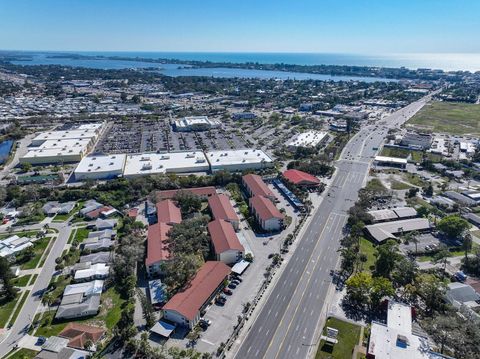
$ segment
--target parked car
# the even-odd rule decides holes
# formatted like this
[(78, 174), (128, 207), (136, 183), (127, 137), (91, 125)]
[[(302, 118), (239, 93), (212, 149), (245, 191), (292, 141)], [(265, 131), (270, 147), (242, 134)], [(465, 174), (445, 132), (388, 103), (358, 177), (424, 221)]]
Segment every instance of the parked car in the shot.
[(229, 289), (228, 288), (224, 288), (223, 290), (223, 294), (224, 293), (228, 295), (232, 295), (233, 292)]
[(36, 344), (34, 345), (40, 346), (44, 344), (46, 342), (46, 338), (42, 336), (39, 336), (37, 339)]
[(237, 288), (235, 287), (237, 286), (233, 283), (230, 283), (228, 286), (228, 288), (233, 289)]
[(230, 282), (238, 286), (240, 283), (240, 281), (239, 281), (235, 279)]

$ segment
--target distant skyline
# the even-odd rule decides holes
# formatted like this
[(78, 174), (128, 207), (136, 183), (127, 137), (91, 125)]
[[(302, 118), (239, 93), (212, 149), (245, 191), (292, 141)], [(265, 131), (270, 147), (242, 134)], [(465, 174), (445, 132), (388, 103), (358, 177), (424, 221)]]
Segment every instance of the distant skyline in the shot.
[(480, 26), (480, 0), (404, 0), (400, 1), (378, 0), (245, 0), (239, 1), (187, 0), (139, 0), (0, 0), (0, 50), (60, 51), (160, 51), (198, 52), (299, 52), (377, 54), (406, 53), (480, 53), (480, 42), (478, 38)]

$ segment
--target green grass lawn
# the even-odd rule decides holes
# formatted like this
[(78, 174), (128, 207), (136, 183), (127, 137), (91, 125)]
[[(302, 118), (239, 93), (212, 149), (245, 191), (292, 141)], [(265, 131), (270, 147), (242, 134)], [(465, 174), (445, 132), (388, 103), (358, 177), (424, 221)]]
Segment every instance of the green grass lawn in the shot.
[(61, 297), (64, 291), (65, 287), (71, 283), (71, 277), (69, 276), (61, 275), (53, 278), (52, 279), (50, 283), (55, 283), (56, 287), (51, 293), (53, 297), (53, 298), (57, 298)]
[(34, 257), (29, 260), (25, 261), (24, 257), (20, 255), (17, 259), (16, 263), (20, 265), (22, 270), (23, 269), (35, 269), (40, 260), (42, 255), (48, 246), (51, 238), (49, 237), (44, 237), (44, 238), (37, 240), (34, 244), (33, 249), (35, 254)]
[(341, 321), (335, 318), (329, 318), (323, 330), (323, 334), (326, 335), (326, 327), (334, 328), (339, 330), (338, 337), (338, 343), (333, 345), (328, 344), (323, 340), (320, 342), (318, 350), (315, 357), (317, 359), (346, 359), (351, 358), (354, 348), (358, 344), (361, 328), (361, 327), (353, 324)]
[(90, 232), (90, 230), (84, 227), (83, 227), (75, 229), (77, 230), (74, 239), (80, 243), (84, 241), (88, 236), (88, 235)]
[(25, 287), (30, 279), (31, 277), (31, 275), (23, 275), (25, 276), (18, 277), (12, 280), (12, 284), (15, 286), (20, 287)]
[(410, 173), (403, 173), (402, 178), (403, 176), (403, 180), (415, 186), (419, 187), (423, 187), (427, 185), (427, 182), (423, 180), (418, 176)]
[(0, 303), (0, 328), (4, 328), (6, 326), (8, 318), (9, 318), (19, 298), (19, 294), (18, 293), (16, 298), (8, 302), (4, 301), (6, 300), (1, 300)]
[(411, 151), (407, 149), (397, 148), (387, 147), (383, 147), (381, 152), (380, 155), (383, 156), (390, 157), (403, 158), (407, 158), (410, 154)]
[(445, 102), (434, 101), (424, 106), (413, 118), (408, 121), (408, 124), (432, 127), (434, 132), (440, 132), (460, 135), (465, 134), (471, 134), (480, 135), (480, 105), (463, 103)]
[(367, 256), (367, 260), (363, 265), (363, 269), (366, 271), (373, 271), (373, 270), (375, 266), (377, 250), (375, 246), (368, 240), (362, 237), (361, 239), (360, 237), (360, 247), (359, 251)]
[(34, 358), (37, 354), (37, 352), (29, 349), (23, 348), (21, 348), (21, 349), (17, 351), (6, 357), (8, 359), (30, 359)]
[(32, 279), (31, 284), (34, 284), (38, 276), (38, 274), (34, 274)]
[(390, 181), (391, 185), (391, 189), (394, 190), (407, 190), (413, 187), (403, 182), (401, 182), (396, 180), (392, 180)]
[[(75, 320), (68, 320), (72, 322), (79, 322), (84, 324), (88, 324), (96, 326), (105, 327), (111, 331), (118, 321), (120, 319), (122, 306), (124, 301), (113, 287), (103, 293), (101, 299), (101, 307), (98, 316)], [(50, 311), (45, 313), (40, 321), (39, 326), (35, 334), (37, 336), (43, 336), (48, 337), (60, 333), (69, 322), (56, 322), (54, 318), (56, 311)], [(35, 317), (35, 321), (39, 320), (40, 314)]]

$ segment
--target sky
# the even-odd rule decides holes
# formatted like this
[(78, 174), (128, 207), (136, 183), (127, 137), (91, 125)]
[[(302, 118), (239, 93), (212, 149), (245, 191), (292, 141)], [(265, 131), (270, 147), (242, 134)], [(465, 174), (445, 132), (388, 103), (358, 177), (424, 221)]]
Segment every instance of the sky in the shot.
[(407, 53), (480, 53), (480, 0), (240, 0), (45, 0), (0, 0), (0, 49), (7, 50), (98, 51), (180, 51), (195, 52), (199, 51), (218, 52), (318, 52), (372, 54)]

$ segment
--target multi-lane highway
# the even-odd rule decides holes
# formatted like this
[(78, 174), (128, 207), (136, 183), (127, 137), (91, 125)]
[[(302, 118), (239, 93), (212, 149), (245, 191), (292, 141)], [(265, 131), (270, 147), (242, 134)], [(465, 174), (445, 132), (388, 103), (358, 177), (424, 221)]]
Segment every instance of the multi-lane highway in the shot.
[(347, 212), (356, 200), (359, 189), (365, 184), (370, 164), (377, 149), (381, 144), (389, 128), (398, 127), (419, 110), (431, 98), (428, 96), (392, 114), (378, 125), (365, 126), (349, 141), (336, 164), (336, 174), (324, 200), (313, 214), (295, 251), (271, 291), (255, 319), (239, 348), (232, 353), (237, 359), (250, 358), (280, 358), (284, 359), (299, 358), (308, 358), (314, 355), (318, 342), (315, 335), (323, 317), (322, 310), (326, 303), (328, 290), (331, 284), (330, 271), (335, 268), (339, 258), (338, 247), (347, 218)]

